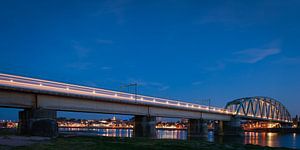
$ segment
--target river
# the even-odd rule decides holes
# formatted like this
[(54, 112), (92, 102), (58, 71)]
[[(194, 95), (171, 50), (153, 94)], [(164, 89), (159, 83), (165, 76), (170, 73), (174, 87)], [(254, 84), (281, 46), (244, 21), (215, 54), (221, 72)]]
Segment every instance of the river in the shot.
[[(213, 132), (209, 132), (206, 140), (211, 142), (226, 143), (237, 143), (252, 144), (264, 146), (275, 147), (280, 147), (295, 148), (300, 149), (300, 134), (298, 133), (282, 134), (276, 133), (272, 133), (260, 132), (262, 133), (254, 132), (245, 132), (245, 136), (241, 137), (234, 137), (226, 136), (226, 138), (219, 136), (214, 136)], [(122, 137), (132, 137), (133, 133), (133, 129), (97, 129), (77, 128), (59, 128), (60, 133), (70, 134), (83, 135), (99, 136)], [(157, 129), (157, 139), (176, 139), (187, 140), (187, 130), (171, 130)]]

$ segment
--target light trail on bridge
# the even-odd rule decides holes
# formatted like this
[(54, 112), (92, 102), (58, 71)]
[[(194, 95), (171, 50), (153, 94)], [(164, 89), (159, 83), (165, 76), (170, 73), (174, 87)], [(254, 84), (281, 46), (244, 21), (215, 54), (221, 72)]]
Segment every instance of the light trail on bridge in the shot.
[(174, 107), (178, 107), (187, 109), (205, 111), (214, 113), (218, 113), (231, 115), (234, 113), (222, 108), (215, 107), (202, 105), (180, 101), (173, 100), (153, 97), (133, 94), (97, 88), (64, 83), (46, 80), (32, 78), (19, 76), (0, 73), (0, 85), (4, 85), (4, 86), (24, 88), (37, 90), (55, 92), (59, 92), (67, 94), (73, 94), (89, 96), (96, 97), (104, 97), (108, 98), (124, 100), (145, 104), (157, 104)]

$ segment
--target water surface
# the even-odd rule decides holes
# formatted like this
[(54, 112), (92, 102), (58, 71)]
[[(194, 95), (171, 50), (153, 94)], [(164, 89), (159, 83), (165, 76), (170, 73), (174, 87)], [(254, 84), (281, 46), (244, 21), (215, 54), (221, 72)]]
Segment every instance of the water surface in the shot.
[[(214, 136), (213, 132), (209, 132), (206, 140), (211, 142), (226, 143), (235, 143), (252, 144), (264, 146), (275, 147), (282, 147), (295, 148), (300, 149), (300, 134), (298, 133), (281, 134), (277, 133), (270, 133), (264, 132), (260, 133), (256, 132), (245, 132), (245, 137), (219, 136)], [(98, 129), (76, 128), (60, 128), (60, 133), (66, 133), (80, 135), (104, 136), (115, 137), (133, 137), (133, 129)], [(157, 139), (174, 139), (187, 140), (187, 130), (171, 130), (157, 129)]]

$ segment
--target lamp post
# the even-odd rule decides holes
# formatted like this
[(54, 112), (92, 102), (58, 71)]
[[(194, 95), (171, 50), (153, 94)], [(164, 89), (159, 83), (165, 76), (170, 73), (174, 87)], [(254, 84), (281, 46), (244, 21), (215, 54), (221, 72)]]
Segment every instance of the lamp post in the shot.
[(135, 103), (137, 103), (137, 88), (138, 84), (136, 83), (129, 83), (131, 84), (122, 85), (121, 88), (128, 88), (128, 94), (130, 92), (129, 89), (130, 87), (134, 87)]
[(208, 111), (210, 111), (211, 107), (211, 99), (205, 99), (203, 100), (199, 100), (198, 102), (203, 105), (207, 105), (208, 102)]

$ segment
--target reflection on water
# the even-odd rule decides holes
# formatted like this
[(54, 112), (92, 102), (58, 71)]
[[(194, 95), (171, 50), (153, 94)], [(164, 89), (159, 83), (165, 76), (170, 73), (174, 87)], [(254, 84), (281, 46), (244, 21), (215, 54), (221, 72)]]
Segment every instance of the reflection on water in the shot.
[(168, 130), (158, 129), (157, 132), (157, 138), (160, 139), (183, 139), (183, 140), (187, 139), (187, 134), (186, 130)]
[[(296, 148), (300, 149), (300, 134), (298, 133), (285, 134), (273, 133), (268, 133), (264, 132), (260, 133), (256, 132), (245, 132), (244, 137), (224, 136), (226, 137), (220, 136), (214, 136), (213, 132), (209, 132), (208, 135), (207, 140), (211, 142), (226, 143), (237, 143), (252, 144), (264, 146), (275, 147), (283, 147)], [(70, 133), (78, 135), (92, 135), (101, 136), (122, 137), (133, 137), (133, 129), (98, 129), (76, 128), (60, 128), (60, 133)], [(187, 130), (171, 130), (157, 129), (157, 139), (178, 139), (187, 140)]]
[(298, 148), (299, 150), (300, 146), (300, 134), (298, 133), (283, 134), (277, 133), (269, 133), (263, 132), (259, 133), (255, 132), (245, 132), (244, 143), (247, 144), (253, 144), (265, 146), (274, 147), (281, 147)]
[[(77, 135), (95, 135), (99, 136), (116, 137), (132, 137), (133, 135), (133, 129), (98, 129), (80, 128), (61, 128), (59, 129), (60, 133), (71, 133)], [(158, 129), (157, 132), (157, 138), (160, 139), (180, 139), (184, 140), (187, 139), (187, 134), (186, 130), (170, 130)]]
[(59, 132), (68, 134), (69, 133), (77, 135), (84, 135), (99, 136), (116, 137), (132, 137), (133, 133), (133, 130), (131, 129), (99, 129), (81, 128), (59, 128)]

